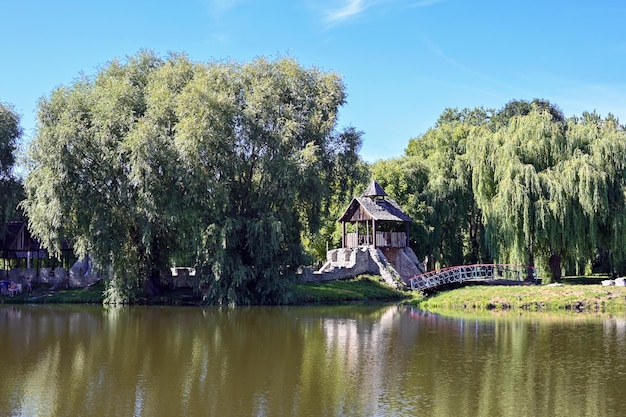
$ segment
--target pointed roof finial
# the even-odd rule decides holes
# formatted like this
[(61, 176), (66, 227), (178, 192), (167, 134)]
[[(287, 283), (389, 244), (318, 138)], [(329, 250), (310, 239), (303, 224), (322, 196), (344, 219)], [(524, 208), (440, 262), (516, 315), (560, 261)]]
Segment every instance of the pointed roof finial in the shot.
[(369, 198), (384, 197), (388, 195), (386, 193), (383, 189), (375, 180), (372, 180), (367, 189), (363, 192), (362, 197), (371, 197)]

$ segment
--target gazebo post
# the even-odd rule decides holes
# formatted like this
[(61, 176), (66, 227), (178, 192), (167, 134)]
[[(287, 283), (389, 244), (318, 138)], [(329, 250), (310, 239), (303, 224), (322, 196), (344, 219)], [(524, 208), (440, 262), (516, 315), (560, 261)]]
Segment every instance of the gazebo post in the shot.
[(342, 248), (345, 248), (346, 246), (346, 232), (345, 221), (342, 221)]
[(375, 250), (376, 248), (376, 221), (373, 217), (372, 219), (372, 224), (373, 242), (373, 246)]

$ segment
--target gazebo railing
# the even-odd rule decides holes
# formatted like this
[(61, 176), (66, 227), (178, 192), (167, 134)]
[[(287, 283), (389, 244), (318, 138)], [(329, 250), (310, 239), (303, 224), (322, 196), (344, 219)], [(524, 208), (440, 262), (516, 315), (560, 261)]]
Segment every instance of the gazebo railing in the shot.
[(522, 281), (526, 279), (530, 274), (535, 282), (538, 280), (537, 268), (533, 267), (520, 265), (504, 264), (478, 264), (474, 265), (466, 265), (451, 267), (433, 271), (429, 271), (411, 278), (409, 282), (412, 290), (424, 291), (448, 284), (455, 283), (461, 283), (465, 281), (488, 280), (503, 280)]
[[(402, 248), (407, 246), (406, 242), (407, 240), (405, 232), (382, 232), (378, 231), (376, 234), (376, 246), (381, 247)], [(367, 234), (347, 233), (346, 236), (346, 247), (355, 247), (369, 245), (373, 245), (373, 238), (372, 234)]]

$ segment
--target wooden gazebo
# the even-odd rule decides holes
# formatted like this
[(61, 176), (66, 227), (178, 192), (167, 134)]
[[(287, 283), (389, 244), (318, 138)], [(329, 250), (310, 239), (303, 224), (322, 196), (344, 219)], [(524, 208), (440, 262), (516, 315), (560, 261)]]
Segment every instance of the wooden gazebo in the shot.
[[(385, 248), (401, 248), (409, 246), (409, 225), (412, 219), (403, 212), (400, 207), (394, 200), (390, 199), (380, 185), (374, 179), (369, 185), (361, 197), (354, 197), (346, 210), (338, 220), (342, 225), (342, 247), (347, 248), (362, 246), (371, 246)], [(346, 223), (356, 224), (356, 232), (346, 233)], [(404, 231), (388, 231), (392, 229), (395, 230), (399, 229)]]

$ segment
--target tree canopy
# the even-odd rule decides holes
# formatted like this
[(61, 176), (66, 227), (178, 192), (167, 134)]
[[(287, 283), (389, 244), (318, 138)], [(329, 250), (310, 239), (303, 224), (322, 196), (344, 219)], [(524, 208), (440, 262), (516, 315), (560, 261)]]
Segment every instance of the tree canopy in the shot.
[(345, 101), (344, 86), (338, 74), (302, 67), (293, 59), (283, 58), (272, 61), (262, 58), (249, 63), (225, 62), (192, 63), (185, 55), (172, 54), (163, 59), (145, 50), (124, 61), (112, 61), (93, 78), (85, 77), (57, 89), (39, 103), (39, 130), (29, 149), (25, 207), (33, 231), (49, 249), (59, 248), (60, 238), (71, 235), (79, 252), (89, 252), (101, 269), (108, 272), (107, 288), (108, 302), (127, 302), (129, 285), (143, 284), (157, 292), (159, 274), (176, 261), (196, 266), (207, 302), (244, 304), (285, 302), (287, 283), (302, 260), (301, 237), (318, 229), (332, 191), (344, 180), (341, 160), (359, 160), (360, 133), (353, 130), (336, 131), (337, 110)]
[[(626, 186), (625, 154), (626, 132), (613, 115), (602, 118), (594, 113), (585, 113), (580, 117), (565, 118), (559, 108), (546, 100), (535, 99), (531, 102), (514, 100), (498, 111), (481, 109), (446, 109), (434, 127), (423, 135), (410, 141), (404, 157), (397, 160), (379, 162), (373, 167), (384, 187), (398, 183), (412, 184), (400, 188), (399, 192), (414, 218), (419, 218), (424, 232), (422, 240), (416, 242), (419, 251), (432, 256), (440, 266), (489, 260), (536, 265), (557, 281), (563, 272), (579, 273), (597, 266), (610, 273), (622, 274), (626, 273), (626, 258), (624, 252), (624, 225)], [(418, 180), (412, 179), (414, 170), (409, 166), (419, 166), (424, 175)]]
[[(280, 303), (287, 301), (289, 281), (309, 253), (322, 258), (327, 247), (337, 246), (340, 236), (335, 219), (373, 175), (415, 221), (411, 231), (412, 243), (432, 267), (492, 261), (537, 265), (557, 280), (562, 272), (579, 273), (596, 267), (612, 273), (626, 274), (626, 131), (612, 114), (604, 118), (592, 112), (566, 119), (558, 107), (546, 100), (513, 100), (500, 109), (446, 109), (428, 132), (410, 141), (403, 156), (368, 166), (358, 157), (362, 133), (353, 128), (337, 130), (337, 114), (347, 97), (338, 74), (300, 66), (294, 59), (257, 59), (249, 63), (217, 62), (198, 63), (179, 53), (162, 58), (148, 51), (107, 64), (93, 77), (84, 76), (71, 84), (57, 88), (39, 102), (37, 133), (28, 150), (24, 207), (32, 231), (50, 251), (59, 251), (62, 239), (70, 236), (79, 255), (88, 251), (107, 278), (107, 302), (128, 303), (132, 288), (139, 285), (158, 293), (160, 275), (173, 264), (195, 266), (207, 302), (218, 304)], [(11, 177), (16, 142), (20, 135), (19, 119), (9, 106), (0, 106), (0, 175), (5, 181)]]

